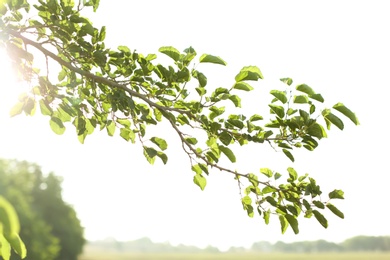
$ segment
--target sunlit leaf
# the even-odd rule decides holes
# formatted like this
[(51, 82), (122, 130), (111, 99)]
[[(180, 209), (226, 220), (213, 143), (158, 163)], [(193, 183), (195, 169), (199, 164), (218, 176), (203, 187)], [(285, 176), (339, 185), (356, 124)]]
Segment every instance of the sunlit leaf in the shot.
[(242, 199), (242, 203), (245, 205), (251, 205), (252, 201), (252, 199), (248, 196), (244, 196)]
[(321, 209), (324, 209), (325, 207), (325, 205), (320, 201), (314, 200), (312, 201), (315, 206)]
[(17, 233), (13, 233), (8, 236), (6, 236), (6, 238), (15, 252), (19, 255), (22, 259), (26, 257), (27, 253), (26, 247), (25, 245)]
[(50, 106), (49, 107), (43, 99), (39, 101), (40, 109), (42, 115), (51, 115), (53, 112)]
[(297, 219), (293, 216), (289, 214), (287, 214), (283, 216), (287, 219), (287, 220), (293, 230), (295, 234), (298, 234), (299, 232), (298, 223)]
[(327, 203), (326, 207), (330, 210), (337, 216), (343, 219), (344, 219), (344, 214), (337, 208), (332, 204), (331, 203)]
[(338, 103), (332, 107), (350, 119), (355, 125), (359, 125), (359, 123), (358, 119), (354, 113), (343, 104), (342, 103)]
[(260, 171), (262, 173), (268, 177), (271, 178), (273, 175), (272, 169), (271, 171), (269, 168), (261, 168)]
[(325, 228), (329, 227), (328, 226), (328, 222), (326, 218), (318, 211), (317, 210), (313, 210), (312, 213), (313, 213), (315, 217), (321, 225)]
[(338, 190), (337, 189), (333, 190), (333, 191), (329, 193), (329, 198), (332, 199), (344, 199), (344, 192), (342, 190)]
[(293, 82), (294, 81), (290, 78), (281, 78), (280, 81), (288, 85), (289, 87)]
[(11, 256), (11, 246), (1, 232), (0, 235), (0, 256), (5, 260), (9, 260)]
[(229, 97), (229, 101), (230, 100), (234, 103), (235, 107), (241, 107), (241, 98), (239, 96), (235, 95), (230, 95)]
[(271, 214), (270, 210), (266, 210), (268, 211), (264, 211), (263, 218), (265, 222), (265, 224), (269, 225), (267, 224), (269, 224), (270, 214)]
[(281, 226), (281, 231), (283, 235), (286, 231), (289, 225), (289, 224), (286, 218), (284, 217), (286, 216), (280, 215), (279, 214), (279, 218)]
[(159, 48), (159, 52), (165, 54), (174, 60), (177, 61), (180, 59), (180, 52), (175, 48), (171, 46), (167, 46)]
[(207, 183), (206, 179), (204, 178), (202, 174), (196, 174), (193, 179), (193, 182), (200, 187), (201, 190), (205, 190), (204, 189)]
[(160, 151), (158, 151), (157, 154), (158, 157), (162, 160), (163, 164), (166, 164), (168, 160), (168, 158), (166, 154)]
[(19, 102), (15, 104), (10, 111), (10, 113), (9, 113), (11, 117), (18, 115), (21, 113), (22, 113), (24, 104), (24, 102)]
[(282, 102), (284, 105), (287, 101), (287, 97), (285, 92), (283, 91), (275, 90), (271, 90), (270, 93), (271, 94), (276, 98)]
[(312, 88), (305, 84), (301, 84), (296, 87), (297, 90), (305, 93), (309, 95), (313, 95), (316, 94), (313, 90)]
[(295, 181), (298, 177), (298, 175), (294, 168), (290, 167), (288, 167), (287, 170), (291, 179)]
[(305, 95), (297, 95), (299, 96), (294, 96), (294, 98), (293, 102), (299, 104), (304, 104), (309, 102), (308, 97)]
[(313, 94), (308, 96), (310, 97), (308, 98), (313, 99), (322, 103), (324, 102), (324, 97), (323, 99), (322, 95), (317, 93), (318, 94)]
[(234, 163), (235, 161), (236, 163), (236, 158), (234, 154), (228, 147), (220, 145), (219, 148), (220, 151), (225, 154), (225, 155), (230, 161)]
[(16, 212), (14, 208), (4, 197), (0, 196), (0, 222), (2, 226), (0, 231), (2, 231), (2, 233), (6, 235), (10, 235), (15, 233), (19, 233), (20, 229), (20, 226), (18, 217)]
[(249, 120), (252, 122), (260, 120), (263, 120), (263, 117), (261, 115), (255, 114), (256, 115), (252, 115)]
[(307, 131), (309, 135), (316, 137), (319, 139), (321, 139), (325, 137), (327, 137), (326, 131), (324, 129), (320, 124), (316, 123), (315, 123), (309, 127)]
[[(335, 115), (330, 112), (326, 113), (325, 114), (326, 110), (324, 110), (322, 114), (323, 114), (324, 118), (330, 122), (341, 130), (343, 130), (344, 129), (344, 125), (341, 119)], [(330, 128), (328, 124), (328, 129)]]
[(213, 63), (223, 65), (227, 65), (227, 63), (221, 58), (220, 57), (207, 54), (203, 54), (199, 59), (200, 63)]
[(163, 139), (156, 137), (152, 137), (150, 140), (155, 144), (162, 150), (166, 150), (168, 146), (167, 142)]
[(263, 76), (259, 68), (255, 66), (245, 66), (247, 67), (243, 67), (240, 72), (236, 75), (235, 80), (236, 82), (240, 82), (245, 80), (249, 80), (256, 81), (259, 79), (263, 79)]
[(274, 104), (270, 104), (268, 105), (271, 109), (278, 117), (283, 118), (285, 114), (284, 109), (282, 106), (279, 106)]
[(253, 87), (247, 83), (245, 82), (238, 82), (232, 87), (235, 89), (247, 91), (249, 91), (253, 90)]
[(115, 132), (116, 126), (114, 121), (109, 120), (106, 127), (108, 135), (111, 136), (113, 136)]
[(53, 132), (59, 135), (62, 135), (65, 131), (65, 127), (60, 119), (56, 117), (51, 117), (50, 122), (50, 126)]
[(294, 157), (290, 151), (286, 149), (282, 149), (283, 153), (293, 162), (295, 161)]
[(187, 137), (189, 138), (185, 138), (185, 139), (189, 144), (194, 145), (198, 143), (197, 139), (192, 137)]

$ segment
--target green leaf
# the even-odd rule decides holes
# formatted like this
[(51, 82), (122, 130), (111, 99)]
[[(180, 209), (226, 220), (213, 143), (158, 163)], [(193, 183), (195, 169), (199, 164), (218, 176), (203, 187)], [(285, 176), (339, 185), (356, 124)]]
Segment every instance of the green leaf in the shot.
[(201, 190), (203, 191), (207, 183), (205, 178), (204, 178), (202, 174), (196, 174), (193, 179), (193, 182), (200, 187)]
[(312, 213), (313, 213), (315, 217), (321, 225), (325, 228), (329, 227), (328, 226), (328, 222), (326, 218), (318, 211), (317, 210), (313, 210)]
[(253, 87), (247, 83), (245, 82), (238, 82), (232, 87), (235, 89), (247, 91), (249, 91), (253, 90)]
[(305, 84), (300, 84), (302, 85), (298, 85), (296, 88), (297, 90), (305, 93), (309, 95), (313, 95), (316, 94), (313, 90), (312, 88)]
[(7, 239), (11, 246), (15, 251), (22, 259), (26, 257), (27, 253), (26, 247), (25, 245), (17, 233), (14, 233), (9, 236), (6, 236), (6, 240)]
[(255, 114), (256, 115), (252, 115), (249, 120), (251, 122), (258, 121), (259, 120), (263, 120), (263, 117), (261, 115)]
[(305, 199), (303, 199), (303, 204), (307, 210), (310, 210), (311, 208), (311, 206), (309, 202)]
[(299, 104), (304, 104), (309, 102), (308, 97), (305, 95), (297, 95), (299, 96), (294, 96), (294, 98), (293, 102)]
[(299, 209), (299, 213), (300, 212), (300, 208), (299, 206), (295, 207), (292, 205), (287, 205), (288, 212), (289, 210), (294, 216), (298, 216), (299, 214), (297, 209)]
[(144, 149), (144, 155), (148, 162), (153, 165), (155, 161), (156, 156), (158, 153), (154, 148), (150, 147), (143, 146), (145, 147), (143, 147)]
[(271, 90), (270, 93), (271, 94), (276, 98), (282, 102), (284, 105), (288, 100), (286, 94), (284, 91), (275, 90)]
[(39, 102), (41, 114), (44, 115), (50, 115), (48, 116), (52, 115), (53, 112), (50, 106), (49, 107), (43, 99), (42, 98)]
[(282, 149), (283, 153), (293, 162), (295, 161), (294, 157), (290, 151), (286, 149)]
[(329, 193), (329, 198), (332, 199), (344, 199), (344, 192), (341, 190), (339, 190), (335, 189), (335, 190)]
[(167, 142), (163, 139), (156, 137), (152, 137), (150, 140), (155, 144), (162, 150), (166, 150), (168, 145), (167, 146)]
[(164, 153), (160, 151), (159, 152), (158, 150), (157, 155), (162, 161), (164, 165), (167, 163), (168, 159), (167, 155)]
[(209, 173), (208, 168), (209, 167), (205, 164), (200, 163), (198, 164), (201, 170), (208, 175)]
[(0, 196), (0, 218), (1, 230), (0, 235), (3, 234), (7, 236), (8, 236), (15, 233), (19, 233), (20, 229), (19, 219), (15, 210), (11, 203), (2, 196)]
[(274, 176), (274, 179), (277, 180), (283, 175), (281, 174), (277, 172), (276, 172)]
[(50, 126), (53, 132), (59, 135), (62, 135), (65, 131), (65, 127), (60, 119), (56, 117), (51, 117), (50, 122)]
[(282, 215), (279, 215), (279, 218), (281, 226), (281, 231), (283, 235), (286, 231), (289, 225), (289, 223), (286, 218)]
[(242, 198), (242, 204), (245, 205), (251, 205), (252, 203), (252, 199), (248, 196), (246, 196)]
[(289, 173), (289, 175), (291, 179), (295, 181), (298, 177), (298, 175), (294, 168), (290, 167), (289, 166), (287, 170)]
[(9, 113), (11, 117), (13, 117), (17, 115), (21, 114), (22, 110), (23, 112), (24, 102), (18, 102), (18, 103), (14, 105), (10, 111), (10, 113)]
[(289, 214), (287, 214), (283, 216), (287, 219), (287, 220), (293, 230), (295, 234), (298, 234), (299, 232), (298, 223), (297, 219), (293, 216)]
[(120, 136), (126, 140), (127, 141), (131, 140), (133, 144), (135, 141), (135, 134), (131, 129), (125, 128), (121, 128), (120, 131)]
[(201, 174), (202, 172), (202, 170), (199, 164), (195, 164), (194, 166), (193, 164), (191, 168), (192, 170), (193, 171), (197, 174)]
[(324, 99), (321, 94), (313, 94), (308, 96), (310, 97), (308, 98), (313, 99), (322, 103), (324, 102)]
[(63, 67), (62, 69), (58, 75), (58, 80), (61, 81), (66, 77), (67, 73), (67, 72)]
[[(323, 114), (323, 117), (337, 127), (341, 130), (345, 129), (344, 128), (344, 125), (341, 119), (336, 116), (330, 112), (329, 112), (326, 110), (324, 110), (322, 114)], [(328, 124), (328, 129), (330, 128)]]
[(221, 58), (220, 57), (207, 54), (203, 54), (199, 59), (199, 62), (202, 63), (213, 63), (223, 65), (227, 65), (227, 63)]
[(132, 126), (131, 125), (131, 122), (127, 119), (117, 119), (117, 122), (123, 126), (128, 127)]
[(167, 46), (159, 48), (159, 52), (165, 54), (171, 58), (175, 61), (178, 61), (180, 58), (180, 52), (175, 48), (171, 46)]
[(259, 68), (255, 66), (245, 66), (247, 67), (243, 67), (240, 72), (236, 75), (235, 80), (236, 82), (240, 82), (245, 80), (249, 80), (256, 81), (259, 79), (263, 79), (263, 76)]
[(230, 161), (234, 163), (236, 162), (236, 158), (233, 152), (229, 148), (225, 146), (220, 145), (218, 146), (220, 151), (225, 154), (225, 155)]
[(312, 136), (319, 138), (317, 139), (323, 139), (321, 138), (327, 137), (327, 135), (324, 129), (320, 124), (316, 123), (314, 123), (308, 128), (307, 133)]
[(185, 139), (189, 144), (194, 145), (198, 143), (197, 139), (192, 137), (188, 137), (190, 138), (185, 138)]
[(313, 114), (315, 112), (316, 108), (313, 104), (311, 105), (310, 106), (310, 112), (309, 110), (310, 114)]
[(268, 105), (271, 109), (279, 118), (283, 118), (285, 114), (284, 109), (282, 106), (274, 105), (276, 104), (270, 104)]
[(11, 255), (11, 247), (9, 243), (3, 235), (4, 234), (0, 233), (0, 255), (3, 259), (8, 260), (10, 259)]
[(107, 132), (109, 136), (113, 136), (114, 135), (116, 126), (114, 121), (110, 120), (107, 123), (106, 130), (107, 128)]
[(271, 171), (269, 168), (261, 168), (260, 171), (262, 173), (268, 177), (271, 178), (273, 175), (272, 169)]
[(239, 96), (235, 95), (230, 95), (229, 97), (229, 101), (230, 100), (234, 103), (235, 107), (241, 107), (241, 98)]
[(360, 124), (358, 120), (358, 119), (354, 113), (343, 104), (342, 103), (338, 103), (332, 107), (335, 109), (351, 120), (355, 125), (359, 125)]
[(343, 219), (344, 219), (344, 214), (332, 204), (331, 203), (327, 203), (327, 205), (326, 205), (328, 209), (332, 211), (335, 215)]
[(269, 209), (266, 211), (264, 211), (263, 218), (265, 222), (265, 224), (267, 224), (268, 226), (269, 222), (270, 216), (271, 213)]
[(99, 34), (99, 38), (98, 36), (99, 41), (102, 41), (100, 42), (104, 41), (104, 40), (106, 36), (106, 26), (102, 26), (100, 31)]
[(127, 46), (120, 45), (122, 46), (118, 46), (118, 50), (124, 53), (130, 54), (131, 51), (130, 50)]
[(265, 194), (277, 191), (272, 187), (268, 186), (267, 186), (263, 188), (262, 193)]
[(288, 86), (292, 86), (291, 85), (293, 82), (294, 81), (290, 78), (281, 78), (280, 81), (288, 85)]
[(324, 209), (325, 207), (325, 206), (321, 201), (313, 200), (313, 204), (317, 207), (321, 209)]

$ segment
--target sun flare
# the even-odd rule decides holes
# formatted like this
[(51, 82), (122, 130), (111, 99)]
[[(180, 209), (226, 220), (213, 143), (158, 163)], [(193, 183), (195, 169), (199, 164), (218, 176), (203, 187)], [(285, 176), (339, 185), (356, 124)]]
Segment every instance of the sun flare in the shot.
[(1, 86), (0, 93), (0, 110), (2, 114), (8, 113), (12, 107), (17, 101), (19, 95), (25, 90), (22, 83), (18, 80), (15, 72), (12, 67), (11, 63), (4, 49), (0, 49), (0, 73), (1, 77), (0, 86)]

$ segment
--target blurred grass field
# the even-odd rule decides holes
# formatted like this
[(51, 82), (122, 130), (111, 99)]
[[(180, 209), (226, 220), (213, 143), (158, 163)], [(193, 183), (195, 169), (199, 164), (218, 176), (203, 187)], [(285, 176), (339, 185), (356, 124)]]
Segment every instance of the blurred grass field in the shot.
[(275, 253), (260, 253), (256, 254), (252, 253), (243, 253), (199, 254), (164, 253), (160, 254), (148, 253), (122, 253), (124, 254), (116, 253), (88, 253), (79, 258), (79, 260), (180, 260), (230, 260), (256, 260), (260, 259), (269, 260), (390, 260), (390, 253), (323, 253), (301, 254)]

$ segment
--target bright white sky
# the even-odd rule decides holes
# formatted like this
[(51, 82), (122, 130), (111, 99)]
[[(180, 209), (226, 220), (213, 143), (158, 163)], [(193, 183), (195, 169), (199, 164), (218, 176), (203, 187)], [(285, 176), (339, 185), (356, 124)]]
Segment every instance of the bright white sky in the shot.
[[(131, 240), (146, 236), (155, 241), (167, 241), (202, 246), (210, 244), (225, 249), (230, 246), (249, 246), (254, 242), (262, 240), (277, 241), (289, 241), (321, 239), (340, 241), (355, 235), (390, 235), (387, 204), (389, 176), (386, 150), (390, 145), (388, 134), (388, 99), (390, 95), (388, 76), (390, 70), (389, 3), (385, 1), (270, 1), (136, 1), (116, 0), (115, 2), (102, 0), (97, 14), (91, 18), (97, 26), (106, 25), (108, 30), (107, 39), (109, 46), (126, 45), (143, 53), (156, 53), (160, 46), (171, 45), (181, 50), (192, 45), (199, 54), (208, 53), (220, 56), (228, 62), (228, 68), (203, 65), (198, 68), (208, 76), (210, 85), (230, 87), (237, 72), (245, 65), (258, 65), (267, 79), (256, 85), (256, 89), (243, 104), (248, 110), (267, 115), (267, 101), (272, 98), (267, 94), (273, 88), (283, 87), (277, 79), (291, 76), (296, 84), (305, 83), (323, 95), (329, 106), (341, 101), (358, 115), (361, 124), (358, 128), (345, 120), (346, 128), (343, 132), (333, 129), (315, 152), (302, 151), (296, 154), (296, 162), (293, 166), (302, 174), (308, 172), (317, 179), (326, 193), (335, 188), (344, 189), (346, 200), (334, 202), (346, 215), (345, 221), (326, 213), (330, 224), (329, 229), (324, 229), (313, 219), (300, 219), (300, 235), (294, 235), (291, 230), (281, 236), (279, 222), (275, 217), (267, 227), (259, 216), (250, 220), (242, 209), (236, 183), (230, 175), (214, 172), (209, 176), (206, 190), (202, 192), (192, 181), (193, 176), (186, 157), (180, 153), (179, 143), (174, 139), (169, 144), (169, 164), (163, 167), (159, 161), (153, 166), (148, 165), (139, 146), (127, 143), (120, 137), (110, 138), (103, 132), (88, 137), (84, 146), (78, 143), (74, 130), (70, 124), (64, 136), (58, 136), (51, 132), (47, 119), (38, 115), (31, 118), (20, 116), (9, 119), (8, 111), (16, 101), (16, 93), (21, 89), (12, 79), (12, 73), (1, 52), (0, 67), (3, 90), (0, 99), (0, 157), (24, 159), (41, 164), (46, 172), (51, 171), (64, 177), (64, 198), (75, 207), (85, 227), (86, 237), (91, 240), (100, 239), (111, 236), (121, 240)], [(276, 153), (267, 146), (241, 150), (236, 168), (256, 172), (261, 167), (269, 167), (282, 173), (291, 164), (281, 153)], [(158, 132), (166, 136), (171, 133), (169, 128), (159, 128)]]

